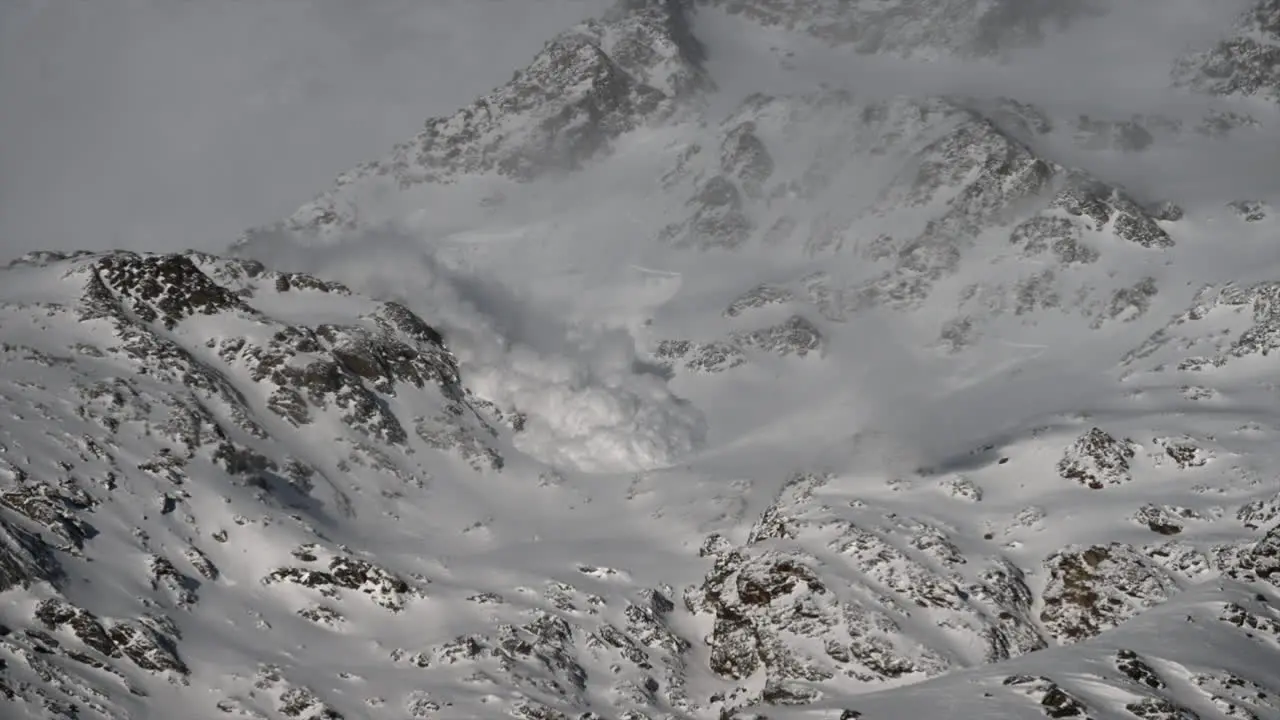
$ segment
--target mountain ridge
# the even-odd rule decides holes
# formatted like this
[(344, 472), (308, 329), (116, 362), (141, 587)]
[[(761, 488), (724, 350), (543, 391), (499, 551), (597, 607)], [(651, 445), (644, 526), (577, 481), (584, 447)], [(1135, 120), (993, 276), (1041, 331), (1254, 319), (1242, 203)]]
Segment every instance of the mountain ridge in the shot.
[[(862, 55), (1002, 58), (1040, 36), (1041, 6), (993, 40), (989, 24), (1009, 3), (946, 2), (924, 18), (856, 4), (904, 46), (823, 32), (831, 3), (630, 1), (557, 37), (507, 84), (352, 173), (280, 224), (248, 231), (224, 256), (205, 253), (35, 252), (0, 270), (0, 395), (10, 419), (0, 429), (0, 695), (28, 717), (476, 718), (788, 718), (927, 717), (1280, 718), (1279, 525), (1271, 354), (1276, 342), (1273, 187), (1225, 207), (1145, 196), (1072, 161), (1100, 156), (1134, 162), (1166, 149), (1270, 130), (1266, 104), (1219, 134), (1191, 132), (1149, 116), (1084, 119), (1002, 97), (883, 94), (831, 87), (733, 97), (716, 73), (716, 42), (746, 14), (761, 27), (743, 41), (784, 72), (813, 37)], [(791, 55), (775, 46), (782, 31), (799, 38)], [(960, 16), (958, 37), (933, 34)]]

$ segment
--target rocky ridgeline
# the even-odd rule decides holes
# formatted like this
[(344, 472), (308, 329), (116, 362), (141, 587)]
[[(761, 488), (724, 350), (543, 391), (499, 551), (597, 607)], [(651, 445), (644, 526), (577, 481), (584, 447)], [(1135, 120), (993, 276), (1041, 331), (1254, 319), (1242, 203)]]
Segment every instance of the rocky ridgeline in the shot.
[[(1249, 367), (1243, 360), (1266, 357), (1280, 347), (1280, 282), (1264, 282), (1248, 286), (1232, 285), (1200, 288), (1190, 307), (1153, 334), (1124, 358), (1123, 364), (1131, 374), (1142, 372), (1177, 373), (1198, 385), (1197, 379), (1206, 383), (1214, 382), (1215, 371), (1228, 365)], [(1247, 382), (1256, 379), (1253, 373), (1241, 368), (1241, 377)]]
[[(840, 496), (829, 488), (833, 477), (800, 474), (790, 481), (777, 500), (758, 518), (745, 544), (738, 546), (713, 535), (702, 549), (714, 562), (703, 583), (685, 594), (688, 609), (713, 621), (708, 638), (712, 670), (728, 680), (743, 681), (764, 674), (764, 687), (754, 694), (741, 688), (729, 695), (736, 704), (807, 704), (822, 698), (826, 687), (874, 686), (934, 676), (952, 669), (1005, 659), (1047, 646), (1031, 612), (1033, 595), (1021, 570), (997, 557), (977, 564), (954, 545), (944, 528), (913, 518), (852, 510), (859, 503), (827, 504)], [(927, 638), (911, 629), (922, 623), (936, 630)]]
[[(181, 627), (208, 622), (206, 595), (225, 592), (226, 574), (218, 561), (234, 533), (286, 523), (317, 539), (309, 553), (296, 554), (258, 578), (244, 578), (238, 563), (232, 581), (256, 581), (281, 603), (300, 591), (314, 598), (296, 613), (312, 623), (334, 626), (364, 597), (383, 612), (400, 613), (421, 595), (422, 583), (334, 546), (307, 520), (353, 515), (352, 495), (378, 476), (388, 488), (421, 486), (430, 473), (420, 459), (493, 473), (503, 465), (494, 409), (462, 386), (456, 362), (437, 331), (406, 306), (358, 298), (340, 285), (304, 275), (269, 271), (258, 263), (193, 253), (157, 255), (118, 252), (98, 254), (33, 253), (0, 272), (15, 282), (39, 284), (44, 299), (0, 304), (0, 350), (6, 370), (0, 395), (14, 422), (0, 426), (0, 590), (29, 595), (32, 603), (11, 605), (0, 633), (0, 694), (56, 717), (75, 717), (79, 708), (110, 718), (128, 717), (117, 691), (141, 697), (152, 677), (184, 684), (190, 675)], [(96, 599), (76, 590), (86, 562), (120, 562), (122, 547), (141, 558), (112, 580), (137, 593), (114, 598), (110, 616), (93, 610)], [(328, 464), (290, 432), (324, 426), (341, 460)], [(300, 300), (310, 317), (331, 316), (330, 323), (298, 323), (288, 313)], [(281, 688), (280, 708), (304, 708), (302, 691)], [(286, 717), (326, 717), (318, 706)], [(416, 415), (403, 416), (401, 401), (409, 399)]]
[(702, 373), (717, 373), (734, 368), (745, 363), (749, 352), (764, 352), (780, 357), (793, 356), (803, 358), (811, 354), (820, 354), (823, 346), (823, 335), (817, 327), (803, 317), (796, 315), (779, 324), (744, 332), (731, 333), (727, 339), (707, 342), (696, 342), (685, 340), (670, 340), (659, 342), (654, 354), (657, 360), (673, 367), (679, 364), (684, 370)]
[(1043, 591), (1040, 619), (1051, 636), (1064, 643), (1090, 638), (1119, 625), (1144, 610), (1167, 600), (1180, 589), (1173, 574), (1130, 546), (1114, 543), (1109, 545), (1067, 549), (1047, 558), (1048, 581)]
[[(544, 607), (522, 611), (520, 622), (499, 624), (491, 634), (468, 634), (424, 650), (397, 649), (391, 654), (395, 662), (418, 668), (429, 677), (454, 676), (462, 687), (482, 687), (500, 678), (520, 695), (509, 712), (520, 718), (615, 717), (640, 720), (662, 714), (669, 717), (690, 717), (701, 708), (699, 702), (687, 694), (689, 642), (671, 630), (668, 617), (675, 607), (663, 592), (647, 589), (615, 607), (612, 601), (562, 582), (550, 582), (541, 593)], [(471, 602), (487, 606), (504, 606), (509, 600), (502, 595), (487, 593), (471, 597)], [(607, 708), (602, 715), (581, 712), (591, 706)], [(602, 676), (586, 668), (607, 667), (609, 674)], [(463, 692), (451, 705), (462, 705)]]
[[(757, 520), (742, 545), (716, 534), (709, 537), (701, 550), (713, 563), (703, 582), (685, 593), (686, 608), (711, 623), (705, 641), (713, 672), (738, 686), (717, 696), (721, 707), (731, 717), (745, 717), (749, 708), (810, 705), (881, 686), (921, 680), (1097, 638), (1174, 599), (1187, 588), (1217, 576), (1254, 584), (1280, 578), (1280, 526), (1251, 541), (1210, 546), (1167, 541), (1138, 545), (1116, 542), (1066, 547), (1046, 557), (1038, 568), (1025, 570), (991, 546), (981, 555), (961, 549), (952, 531), (933, 522), (874, 510), (875, 505), (848, 498), (839, 477), (796, 475)], [(1134, 447), (1094, 427), (1066, 449), (1060, 469), (1064, 480), (1109, 487), (1132, 482)], [(1048, 717), (1097, 717), (1084, 699), (1045, 677), (1013, 677), (1004, 685), (1040, 705)], [(1261, 593), (1252, 609), (1227, 604), (1214, 616), (1260, 642), (1275, 643), (1280, 618)], [(1189, 520), (1205, 519), (1190, 509), (1146, 504), (1134, 517), (1157, 535), (1176, 535)], [(1188, 717), (1174, 695), (1133, 693), (1127, 709), (1139, 717)], [(1135, 683), (1163, 690), (1163, 679), (1131, 651), (1121, 651), (1116, 666)], [(1171, 463), (1187, 455), (1188, 439), (1157, 438), (1158, 453), (1142, 459)], [(961, 499), (981, 503), (982, 496), (970, 483)], [(1258, 502), (1241, 509), (1244, 518), (1263, 510)]]
[[(939, 329), (938, 344), (957, 351), (979, 340), (986, 325), (1003, 316), (1074, 315), (1094, 329), (1143, 317), (1160, 291), (1153, 276), (1120, 277), (1102, 273), (1108, 257), (1159, 252), (1175, 246), (1168, 228), (1181, 217), (1176, 207), (1143, 204), (1118, 187), (1040, 157), (1001, 122), (995, 110), (952, 99), (861, 101), (842, 91), (805, 96), (752, 96), (708, 138), (686, 144), (662, 182), (670, 193), (688, 193), (685, 216), (669, 222), (658, 233), (660, 241), (681, 248), (751, 252), (799, 251), (814, 257), (849, 258), (827, 271), (765, 283), (732, 300), (724, 316), (733, 320), (774, 305), (807, 306), (837, 323), (874, 308), (914, 310), (934, 301), (960, 310)], [(743, 363), (740, 343), (699, 339), (658, 349), (660, 355), (680, 357), (691, 370), (724, 370)], [(962, 271), (983, 279), (946, 298), (934, 297), (935, 288)]]
[(549, 172), (572, 170), (605, 151), (622, 134), (671, 117), (685, 100), (712, 86), (701, 66), (703, 48), (689, 30), (684, 3), (659, 0), (625, 0), (600, 19), (587, 21), (553, 38), (526, 68), (515, 73), (512, 80), (452, 115), (427, 120), (425, 129), (410, 141), (397, 145), (388, 158), (361, 166), (339, 177), (335, 191), (319, 196), (278, 227), (250, 232), (242, 241), (250, 244), (257, 235), (281, 230), (306, 236), (324, 235), (353, 228), (358, 220), (343, 188), (388, 187), (398, 192), (423, 183), (447, 183), (468, 175), (495, 174), (525, 182)]
[[(1245, 470), (1218, 462), (1213, 439), (1172, 433), (1139, 440), (1092, 426), (1029, 476), (1057, 493), (1117, 499), (1128, 543), (1105, 538), (1028, 552), (1022, 542), (1051, 523), (1052, 509), (1023, 503), (975, 534), (894, 503), (865, 502), (840, 476), (795, 475), (737, 543), (716, 533), (702, 547), (706, 576), (683, 593), (626, 584), (624, 570), (579, 566), (582, 579), (473, 591), (457, 573), (421, 574), (423, 526), (397, 522), (434, 501), (437, 478), (455, 470), (472, 481), (505, 469), (504, 448), (525, 417), (474, 395), (440, 333), (406, 305), (360, 297), (339, 283), (200, 253), (158, 254), (35, 252), (10, 266), (15, 299), (0, 305), (0, 406), (13, 420), (0, 425), (0, 592), (9, 593), (0, 625), (0, 696), (51, 718), (130, 718), (151, 693), (202, 685), (206, 658), (187, 632), (229, 633), (220, 608), (252, 606), (234, 620), (280, 642), (280, 653), (220, 679), (210, 705), (227, 716), (341, 719), (357, 695), (371, 717), (510, 716), (532, 720), (760, 717), (808, 708), (847, 720), (863, 713), (832, 705), (839, 698), (1068, 651), (1092, 652), (1088, 673), (995, 666), (988, 691), (1051, 718), (1105, 717), (1099, 685), (1138, 719), (1263, 718), (1280, 713), (1276, 689), (1231, 670), (1193, 666), (1108, 643), (1212, 580), (1225, 595), (1189, 606), (1186, 623), (1268, 658), (1279, 648), (1280, 494), (1186, 507), (1181, 499), (1134, 496), (1156, 470), (1191, 478)], [(775, 252), (810, 262), (800, 277), (779, 277), (724, 297), (724, 334), (658, 342), (655, 355), (672, 369), (711, 374), (772, 357), (807, 363), (825, 355), (834, 326), (870, 309), (946, 309), (937, 345), (956, 352), (976, 342), (992, 319), (1065, 312), (1095, 329), (1145, 316), (1160, 290), (1154, 277), (1110, 272), (1120, 257), (1159, 262), (1183, 213), (1041, 156), (1032, 146), (1063, 122), (1023, 102), (941, 98), (875, 101), (828, 91), (799, 97), (752, 95), (723, 124), (686, 124), (697, 137), (674, 151), (661, 187), (681, 209), (654, 221), (648, 238), (681, 252)], [(713, 86), (682, 0), (624, 0), (606, 15), (558, 35), (510, 82), (337, 181), (339, 186), (266, 233), (328, 236), (359, 226), (362, 203), (419, 186), (493, 175), (520, 182), (584, 168), (630, 131), (698, 116), (698, 97)], [(869, 54), (998, 56), (1088, 12), (1086, 3), (703, 0), (702, 4)], [(1280, 349), (1276, 283), (1205, 289), (1191, 308), (1126, 358), (1127, 370), (1184, 374), (1183, 397), (1200, 402), (1227, 388), (1212, 373)], [(1239, 36), (1180, 64), (1180, 83), (1218, 95), (1273, 95), (1278, 3), (1263, 0), (1242, 21)], [(1140, 152), (1181, 129), (1156, 116), (1072, 119), (1067, 132), (1084, 148)], [(350, 518), (381, 512), (361, 529), (411, 539), (408, 556), (375, 556), (336, 540)], [(949, 474), (939, 485), (977, 517), (1004, 500), (976, 477)], [(1263, 223), (1273, 212), (1263, 200), (1241, 200), (1228, 207), (1241, 223)], [(448, 640), (418, 640), (443, 617), (468, 617), (469, 629)], [(1195, 130), (1214, 136), (1257, 121), (1218, 112)], [(373, 693), (380, 670), (412, 689), (391, 699)], [(84, 589), (90, 563), (112, 567), (110, 581)], [(1219, 542), (1224, 522), (1249, 530), (1247, 542)], [(346, 668), (347, 652), (371, 668), (367, 679)], [(980, 280), (957, 291), (947, 283), (965, 270)]]
[(1238, 19), (1234, 33), (1211, 48), (1186, 55), (1177, 62), (1173, 75), (1176, 83), (1199, 91), (1220, 95), (1253, 96), (1280, 101), (1280, 3), (1275, 0), (1258, 0), (1255, 4)]

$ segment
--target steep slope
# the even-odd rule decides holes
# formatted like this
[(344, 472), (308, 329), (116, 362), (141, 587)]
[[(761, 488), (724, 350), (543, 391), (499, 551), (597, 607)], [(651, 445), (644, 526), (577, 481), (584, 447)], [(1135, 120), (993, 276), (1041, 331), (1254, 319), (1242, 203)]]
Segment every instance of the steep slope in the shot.
[[(1111, 705), (1079, 685), (1077, 665), (1123, 651), (1185, 666), (1201, 700), (1132, 686), (1128, 705), (1269, 708), (1259, 697), (1238, 695), (1242, 676), (1265, 692), (1274, 679), (1213, 656), (1184, 659), (1176, 642), (1081, 642), (1187, 611), (1224, 647), (1276, 653), (1275, 529), (1280, 495), (1231, 462), (1266, 433), (1255, 426), (1205, 437), (1177, 435), (1150, 416), (1105, 421), (1106, 426), (1162, 432), (1146, 447), (1076, 421), (982, 448), (944, 468), (868, 474), (864, 460), (885, 449), (873, 435), (856, 438), (842, 469), (791, 475), (747, 529), (742, 503), (773, 483), (753, 472), (710, 495), (726, 478), (714, 457), (634, 477), (570, 473), (533, 460), (512, 444), (530, 418), (503, 410), (473, 393), (441, 334), (403, 305), (367, 300), (336, 283), (199, 254), (156, 256), (116, 254), (34, 255), (5, 270), (5, 400), (16, 420), (3, 428), (4, 694), (32, 717), (122, 717), (175, 712), (266, 717), (489, 716), (489, 705), (523, 718), (595, 711), (599, 717), (731, 715), (745, 706), (864, 707), (858, 694), (1034, 653), (1040, 670), (979, 676), (1030, 710), (1078, 702), (1105, 718)], [(930, 684), (901, 702), (932, 703)], [(1232, 590), (1213, 591), (1214, 577), (1230, 578)], [(1161, 332), (1143, 358), (1168, 345)], [(700, 528), (720, 528), (696, 548)], [(1078, 643), (1072, 654), (1043, 648)], [(1241, 336), (1258, 337), (1265, 317)]]
[[(1082, 4), (714, 2), (633, 1), (559, 36), (507, 84), (357, 170), (278, 225), (248, 231), (228, 256), (36, 253), (3, 270), (0, 388), (12, 419), (0, 427), (0, 692), (29, 717), (799, 718), (911, 717), (1280, 718), (1279, 504), (1272, 350), (1277, 346), (1274, 175), (1231, 206), (1198, 196), (1156, 197), (1162, 177), (1132, 189), (1107, 171), (1150, 156), (1235, 147), (1234, 133), (1189, 133), (1155, 119), (1105, 121), (992, 93), (824, 86), (791, 69), (781, 38), (835, 66), (877, 51), (906, 74), (922, 58), (1001, 55), (1094, 8)], [(1180, 113), (1198, 122), (1231, 105), (1206, 93)], [(1275, 120), (1259, 110), (1258, 136), (1274, 138)], [(717, 56), (742, 63), (732, 78)]]

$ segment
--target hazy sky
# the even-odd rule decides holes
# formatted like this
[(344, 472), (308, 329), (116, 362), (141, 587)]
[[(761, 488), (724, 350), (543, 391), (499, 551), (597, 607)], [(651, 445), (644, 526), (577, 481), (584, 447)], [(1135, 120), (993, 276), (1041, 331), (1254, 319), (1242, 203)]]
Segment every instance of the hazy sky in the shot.
[(411, 137), (427, 116), (446, 113), (505, 80), (559, 30), (602, 9), (605, 0), (1, 0), (0, 5), (0, 257), (39, 247), (136, 248), (221, 247), (246, 227), (284, 217), (349, 166), (384, 155), (393, 143)]

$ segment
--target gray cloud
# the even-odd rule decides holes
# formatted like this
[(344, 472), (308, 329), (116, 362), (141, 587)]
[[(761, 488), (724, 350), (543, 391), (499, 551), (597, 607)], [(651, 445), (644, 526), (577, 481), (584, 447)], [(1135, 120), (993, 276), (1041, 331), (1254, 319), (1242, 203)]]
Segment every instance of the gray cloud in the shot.
[(36, 248), (66, 247), (155, 249), (224, 246), (246, 227), (284, 217), (348, 166), (383, 155), (393, 143), (412, 135), (428, 116), (449, 112), (511, 76), (556, 32), (603, 9), (604, 0), (250, 0), (206, 2), (163, 0), (95, 0), (91, 2), (8, 0), (0, 4), (0, 257)]

